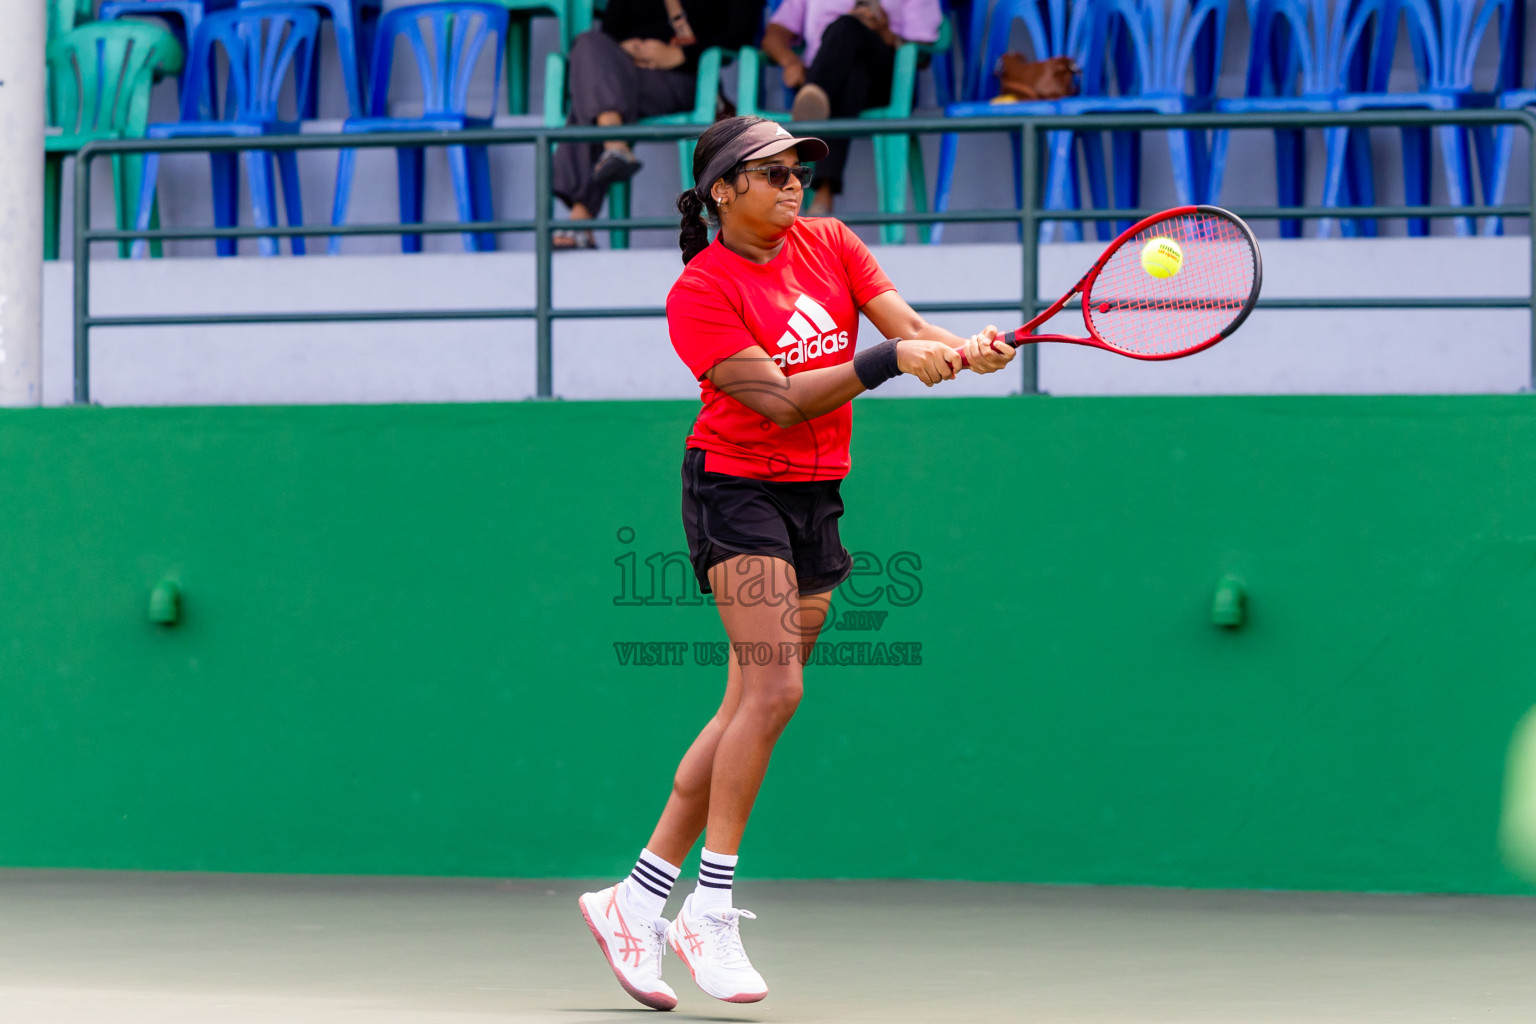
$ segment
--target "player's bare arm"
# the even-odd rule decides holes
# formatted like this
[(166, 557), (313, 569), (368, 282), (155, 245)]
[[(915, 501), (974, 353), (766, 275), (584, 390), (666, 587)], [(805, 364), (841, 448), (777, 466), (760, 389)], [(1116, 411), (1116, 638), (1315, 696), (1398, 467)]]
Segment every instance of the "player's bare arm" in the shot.
[(885, 337), (941, 342), (954, 349), (964, 351), (968, 367), (977, 373), (990, 373), (1002, 368), (1012, 361), (1015, 350), (1005, 345), (992, 345), (999, 329), (991, 325), (969, 338), (963, 338), (927, 321), (894, 290), (873, 297), (860, 310)]

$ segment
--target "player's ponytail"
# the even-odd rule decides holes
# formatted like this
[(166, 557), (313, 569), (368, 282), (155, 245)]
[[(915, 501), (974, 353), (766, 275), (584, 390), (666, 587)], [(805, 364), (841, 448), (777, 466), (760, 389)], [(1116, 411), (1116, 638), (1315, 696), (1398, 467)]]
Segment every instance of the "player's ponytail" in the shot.
[(737, 167), (733, 166), (724, 173), (714, 175), (709, 181), (701, 180), (709, 171), (716, 157), (756, 124), (764, 123), (766, 119), (752, 116), (738, 116), (717, 121), (701, 134), (694, 149), (693, 172), (696, 187), (680, 194), (677, 203), (678, 212), (682, 215), (679, 240), (683, 263), (687, 263), (708, 246), (708, 227), (705, 217), (718, 224), (719, 209), (709, 190), (715, 180), (721, 177), (732, 179), (736, 178)]
[[(696, 190), (690, 189), (679, 195), (677, 204), (678, 210), (682, 216), (680, 229), (679, 244), (682, 251), (682, 260), (686, 264), (707, 247), (709, 239), (706, 223), (703, 217), (705, 210), (705, 203)], [(709, 206), (714, 206), (712, 198)], [(718, 211), (711, 211), (712, 215)]]

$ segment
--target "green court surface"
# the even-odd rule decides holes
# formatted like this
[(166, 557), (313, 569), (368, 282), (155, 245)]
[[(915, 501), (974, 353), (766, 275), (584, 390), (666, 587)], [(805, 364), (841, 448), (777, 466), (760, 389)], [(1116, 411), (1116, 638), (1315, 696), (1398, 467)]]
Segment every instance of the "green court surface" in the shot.
[[(738, 901), (760, 915), (743, 927), (746, 946), (773, 989), (766, 1001), (746, 1007), (719, 1003), (698, 992), (675, 956), (664, 967), (681, 1000), (667, 1019), (724, 1022), (956, 1021), (1103, 1024), (1530, 1021), (1536, 1016), (1536, 900), (1518, 898), (1243, 892), (916, 882), (745, 882), (738, 884)], [(266, 1024), (529, 1022), (535, 1024), (635, 1023), (650, 1014), (619, 990), (575, 908), (580, 881), (7, 871), (0, 873), (0, 1015), (5, 1024)]]

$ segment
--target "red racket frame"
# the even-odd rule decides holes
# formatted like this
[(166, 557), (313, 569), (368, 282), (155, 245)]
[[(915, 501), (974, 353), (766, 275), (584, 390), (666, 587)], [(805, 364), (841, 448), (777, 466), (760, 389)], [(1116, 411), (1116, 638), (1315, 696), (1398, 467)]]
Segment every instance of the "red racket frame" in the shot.
[[(1077, 284), (1047, 309), (1018, 329), (997, 334), (996, 339), (1016, 347), (1037, 342), (1061, 342), (1090, 346), (1144, 361), (1160, 361), (1184, 357), (1209, 348), (1235, 331), (1249, 315), (1257, 302), (1262, 282), (1262, 261), (1259, 247), (1251, 229), (1242, 219), (1224, 209), (1208, 205), (1189, 205), (1165, 210), (1145, 218), (1128, 228), (1113, 240), (1095, 263)], [(1109, 344), (1095, 331), (1088, 307), (1093, 283), (1113, 255), (1127, 242), (1146, 229), (1162, 221), (1192, 214), (1214, 214), (1232, 222), (1245, 234), (1251, 246), (1254, 259), (1254, 276), (1252, 289), (1244, 305), (1233, 320), (1222, 332), (1194, 346), (1171, 353), (1135, 353)], [(1047, 334), (1036, 335), (1029, 332), (1062, 311), (1074, 295), (1082, 295), (1082, 313), (1089, 337)], [(962, 366), (969, 364), (962, 351)]]

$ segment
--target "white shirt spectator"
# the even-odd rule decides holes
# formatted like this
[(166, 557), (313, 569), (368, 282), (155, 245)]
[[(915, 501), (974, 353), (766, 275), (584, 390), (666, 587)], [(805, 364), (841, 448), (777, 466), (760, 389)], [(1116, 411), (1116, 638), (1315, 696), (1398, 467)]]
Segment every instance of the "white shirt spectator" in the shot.
[[(769, 21), (782, 26), (804, 41), (805, 46), (802, 59), (807, 66), (814, 61), (823, 33), (834, 20), (853, 11), (857, 0), (784, 0)], [(905, 40), (920, 42), (937, 41), (943, 17), (938, 0), (881, 0), (881, 5), (888, 17), (890, 30), (897, 36)]]

